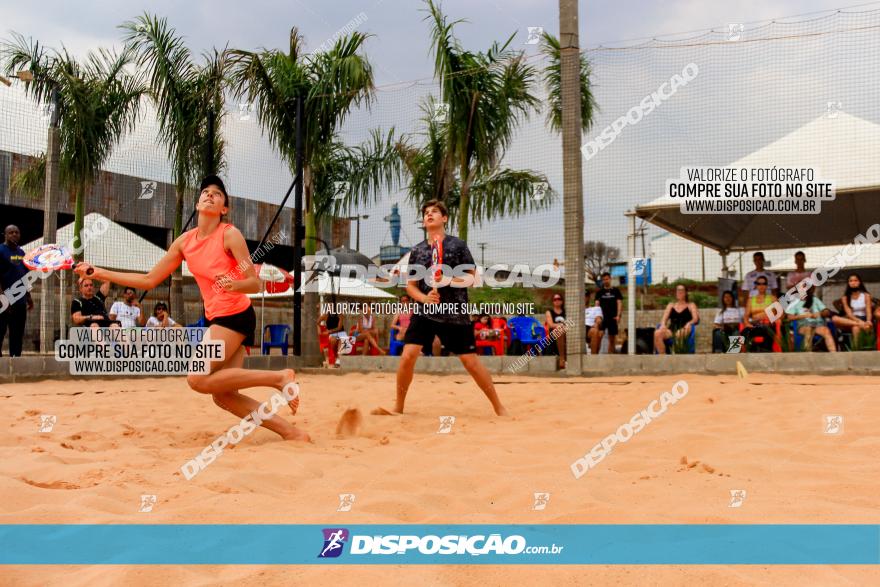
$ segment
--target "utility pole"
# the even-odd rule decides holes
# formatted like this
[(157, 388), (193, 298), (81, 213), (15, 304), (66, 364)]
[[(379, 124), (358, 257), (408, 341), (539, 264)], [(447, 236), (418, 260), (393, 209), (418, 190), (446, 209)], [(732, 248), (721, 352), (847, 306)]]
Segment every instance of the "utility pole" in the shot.
[(480, 247), (481, 251), (481, 265), (484, 269), (485, 267), (485, 247), (486, 247), (488, 243), (482, 242), (477, 244)]
[[(59, 129), (60, 115), (58, 86), (54, 85), (52, 91), (52, 103), (53, 109), (47, 135), (46, 168), (44, 194), (43, 243), (57, 242), (57, 203), (60, 199), (60, 133)], [(64, 292), (55, 292), (56, 282), (53, 278), (41, 279), (42, 295), (40, 307), (40, 352), (45, 354), (54, 352), (54, 337), (57, 329), (60, 338), (65, 338), (58, 308)]]
[(564, 237), (565, 247), (565, 304), (568, 316), (574, 319), (574, 326), (567, 331), (567, 375), (578, 375), (582, 374), (582, 361), (585, 351), (584, 292), (583, 232), (584, 218), (581, 144), (582, 140), (581, 125), (580, 66), (578, 5), (577, 0), (559, 0), (560, 39), (561, 53), (560, 65), (561, 83)]

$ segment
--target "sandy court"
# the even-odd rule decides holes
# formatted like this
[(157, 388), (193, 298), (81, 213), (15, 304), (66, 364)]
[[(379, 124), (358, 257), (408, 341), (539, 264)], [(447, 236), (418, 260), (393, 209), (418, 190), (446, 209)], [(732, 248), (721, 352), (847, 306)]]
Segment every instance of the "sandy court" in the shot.
[[(877, 377), (751, 374), (746, 378), (689, 375), (560, 379), (501, 376), (495, 381), (512, 418), (496, 418), (484, 397), (466, 375), (415, 375), (405, 417), (369, 416), (372, 407), (393, 405), (394, 374), (301, 374), (302, 404), (295, 421), (313, 435), (313, 445), (287, 443), (260, 429), (187, 482), (179, 467), (237, 421), (177, 378), (58, 381), (0, 385), (0, 421), (7, 433), (0, 441), (0, 511), (4, 523), (299, 523), (322, 524), (420, 523), (880, 523), (880, 498), (877, 494), (880, 404)], [(432, 566), (371, 566), (317, 567), (4, 567), (0, 585), (168, 584), (298, 584), (332, 578), (335, 584), (392, 584), (417, 582), (430, 585), (508, 584), (512, 581), (540, 584), (742, 584), (866, 584), (880, 579), (877, 567), (651, 566), (608, 567)], [(573, 477), (570, 464), (679, 380), (687, 381), (690, 393), (580, 479)], [(337, 436), (337, 422), (347, 408), (358, 408), (365, 417), (357, 436)], [(843, 415), (843, 434), (824, 434), (824, 415)], [(534, 492), (551, 493), (546, 510), (533, 511)], [(339, 493), (357, 496), (350, 512), (338, 512)], [(730, 490), (743, 489), (748, 494), (740, 508), (730, 508)], [(158, 496), (152, 513), (139, 512), (143, 493)], [(40, 414), (57, 416), (52, 432), (40, 432)], [(449, 434), (438, 434), (441, 415), (456, 417)], [(262, 401), (271, 391), (257, 388), (251, 394)]]

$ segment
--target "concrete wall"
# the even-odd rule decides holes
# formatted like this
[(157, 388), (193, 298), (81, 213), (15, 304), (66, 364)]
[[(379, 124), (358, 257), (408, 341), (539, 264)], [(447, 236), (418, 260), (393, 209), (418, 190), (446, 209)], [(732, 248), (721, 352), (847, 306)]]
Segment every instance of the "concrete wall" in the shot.
[[(587, 357), (585, 361), (585, 376), (628, 376), (684, 373), (736, 375), (738, 360), (749, 372), (772, 373), (787, 373), (799, 375), (834, 375), (839, 374), (880, 375), (880, 356), (874, 351), (834, 353), (811, 353), (719, 355), (634, 356), (618, 355), (604, 355)], [(307, 366), (299, 357), (270, 356), (254, 356), (246, 358), (245, 367), (259, 369), (295, 368), (302, 374), (316, 373), (331, 374), (357, 372), (371, 373), (396, 371), (399, 357), (372, 357), (346, 356), (341, 358), (341, 369), (323, 369)], [(0, 357), (0, 383), (24, 382), (51, 379), (70, 379), (68, 363), (58, 362), (51, 356), (35, 355), (15, 358)], [(554, 357), (536, 357), (514, 373), (509, 369), (519, 357), (482, 357), (483, 364), (494, 374), (546, 377), (565, 377), (565, 372), (556, 371)], [(420, 358), (415, 369), (420, 373), (466, 373), (460, 361), (453, 357)], [(75, 379), (89, 379), (79, 376)]]

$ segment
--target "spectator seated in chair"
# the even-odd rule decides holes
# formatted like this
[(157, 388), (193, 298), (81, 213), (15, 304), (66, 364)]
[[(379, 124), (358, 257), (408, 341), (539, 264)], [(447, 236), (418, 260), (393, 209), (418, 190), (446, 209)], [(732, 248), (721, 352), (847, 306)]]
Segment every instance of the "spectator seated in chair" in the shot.
[(734, 336), (739, 334), (739, 329), (744, 317), (743, 309), (735, 306), (735, 297), (733, 291), (725, 291), (722, 295), (722, 307), (717, 314), (714, 321), (713, 338), (713, 353), (726, 353), (729, 345), (729, 337)]
[(843, 309), (842, 315), (832, 317), (833, 324), (841, 331), (851, 333), (854, 343), (859, 337), (869, 335), (873, 332), (874, 326), (873, 320), (874, 316), (872, 296), (868, 293), (860, 276), (853, 272), (847, 279), (847, 287), (840, 301)]
[(355, 341), (362, 344), (362, 355), (365, 356), (370, 353), (371, 349), (375, 349), (379, 354), (385, 355), (388, 353), (379, 345), (379, 332), (374, 315), (372, 315), (369, 306), (365, 305), (364, 311), (356, 324), (352, 330), (351, 335), (355, 337)]
[(675, 289), (676, 301), (668, 303), (659, 326), (654, 335), (655, 354), (666, 354), (666, 341), (674, 338), (682, 340), (688, 339), (695, 324), (699, 322), (699, 314), (696, 304), (690, 301), (686, 287), (680, 284)]
[(146, 327), (151, 328), (168, 328), (170, 327), (181, 328), (182, 326), (176, 322), (170, 317), (167, 304), (162, 301), (155, 303), (153, 315), (146, 321)]
[(482, 313), (474, 324), (474, 335), (476, 340), (498, 340), (501, 336), (501, 331), (492, 327), (490, 315)]
[(328, 312), (323, 314), (319, 317), (317, 327), (318, 329), (319, 339), (326, 334), (328, 340), (327, 357), (328, 364), (334, 367), (340, 367), (339, 356), (340, 344), (343, 339), (348, 340), (348, 335), (345, 329), (342, 317), (338, 314)]
[(748, 349), (760, 352), (769, 352), (773, 349), (774, 341), (774, 334), (770, 326), (770, 322), (765, 310), (777, 300), (773, 294), (768, 292), (768, 279), (764, 276), (760, 276), (754, 281), (757, 294), (748, 298), (745, 315), (746, 319), (746, 326), (741, 333), (749, 343)]
[[(403, 341), (404, 336), (409, 325), (412, 316), (412, 312), (406, 310), (395, 315), (390, 326), (390, 329), (396, 329), (396, 334), (395, 339), (399, 341)], [(412, 303), (411, 299), (407, 294), (400, 297), (400, 303), (406, 307), (410, 307)]]
[[(558, 356), (557, 363), (557, 369), (566, 369), (566, 348), (565, 325), (565, 311), (563, 297), (559, 294), (554, 294), (552, 298), (552, 307), (545, 313), (546, 335), (550, 340), (554, 340), (555, 348)], [(560, 331), (551, 338), (550, 333), (558, 330)]]
[(94, 281), (88, 277), (83, 277), (78, 280), (80, 293), (79, 297), (73, 299), (71, 305), (71, 321), (75, 327), (121, 327), (119, 320), (111, 320), (107, 312), (104, 304), (110, 288), (110, 282), (104, 282), (96, 293), (94, 289)]
[(602, 309), (598, 306), (590, 306), (591, 295), (589, 291), (585, 291), (585, 325), (587, 330), (586, 337), (589, 347), (590, 353), (594, 355), (599, 354), (601, 342), (604, 332), (602, 325), (603, 316)]
[(811, 285), (801, 298), (792, 303), (785, 310), (789, 318), (797, 321), (798, 333), (802, 335), (808, 347), (811, 351), (814, 334), (823, 337), (828, 352), (836, 352), (836, 347), (833, 335), (826, 323), (826, 318), (830, 317), (831, 313), (820, 299), (815, 296), (815, 286)]

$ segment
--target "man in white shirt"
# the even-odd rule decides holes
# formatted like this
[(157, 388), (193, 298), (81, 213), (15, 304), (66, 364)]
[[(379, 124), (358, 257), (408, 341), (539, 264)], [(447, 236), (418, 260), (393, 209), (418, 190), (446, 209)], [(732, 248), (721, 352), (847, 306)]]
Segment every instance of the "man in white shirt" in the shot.
[(779, 283), (775, 273), (764, 269), (765, 258), (763, 252), (756, 252), (753, 256), (753, 261), (756, 269), (747, 273), (741, 287), (739, 299), (739, 307), (745, 308), (749, 297), (757, 295), (757, 289), (754, 282), (760, 277), (765, 277), (768, 285), (768, 291), (772, 290), (773, 294), (778, 297), (779, 293)]
[(587, 339), (590, 344), (590, 350), (591, 354), (598, 354), (603, 333), (602, 326), (602, 321), (603, 317), (602, 308), (598, 306), (594, 306), (590, 307), (590, 294), (588, 290), (585, 294), (585, 324), (587, 328)]
[(136, 293), (134, 289), (130, 287), (126, 287), (123, 292), (123, 301), (115, 301), (111, 307), (109, 314), (111, 320), (118, 320), (123, 328), (134, 328), (138, 326), (144, 326), (145, 320), (139, 303), (136, 298)]

